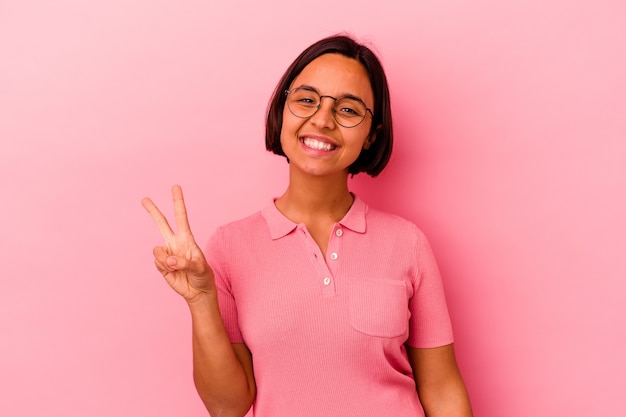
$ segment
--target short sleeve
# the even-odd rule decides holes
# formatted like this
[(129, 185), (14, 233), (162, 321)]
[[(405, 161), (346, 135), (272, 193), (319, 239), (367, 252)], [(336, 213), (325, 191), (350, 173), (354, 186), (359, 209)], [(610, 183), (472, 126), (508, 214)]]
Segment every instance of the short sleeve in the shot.
[(225, 248), (226, 244), (223, 235), (223, 229), (219, 228), (208, 241), (205, 252), (205, 256), (214, 273), (218, 297), (219, 308), (221, 313), (225, 328), (231, 343), (244, 343), (243, 338), (239, 329), (237, 308), (232, 289), (231, 281), (227, 265), (228, 265)]
[(411, 346), (417, 348), (429, 348), (443, 346), (453, 342), (453, 333), (445, 297), (443, 285), (437, 263), (430, 245), (424, 234), (418, 228), (417, 232), (416, 249), (415, 287), (415, 291), (409, 302), (411, 317), (409, 323), (409, 338), (407, 343)]

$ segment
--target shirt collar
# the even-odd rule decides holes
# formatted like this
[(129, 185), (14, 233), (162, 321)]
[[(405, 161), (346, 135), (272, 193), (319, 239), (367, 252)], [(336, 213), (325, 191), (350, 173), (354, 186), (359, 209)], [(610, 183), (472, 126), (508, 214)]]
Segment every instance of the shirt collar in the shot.
[[(262, 210), (262, 214), (269, 228), (271, 238), (275, 240), (285, 236), (293, 231), (298, 225), (290, 220), (281, 213), (276, 207), (273, 200)], [(366, 229), (366, 215), (368, 208), (367, 204), (362, 201), (354, 194), (354, 199), (353, 203), (349, 210), (344, 217), (338, 223), (351, 230), (358, 233), (365, 233)]]

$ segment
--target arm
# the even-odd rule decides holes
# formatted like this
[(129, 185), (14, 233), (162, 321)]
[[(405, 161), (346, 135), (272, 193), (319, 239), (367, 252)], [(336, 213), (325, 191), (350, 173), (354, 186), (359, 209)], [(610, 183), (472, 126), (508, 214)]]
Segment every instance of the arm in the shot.
[(193, 371), (194, 381), (198, 393), (210, 414), (215, 417), (242, 416), (250, 409), (256, 394), (256, 389), (253, 372), (251, 355), (245, 344), (231, 344), (225, 329), (218, 309), (217, 296), (208, 295), (188, 303), (192, 316)]
[(449, 345), (435, 348), (414, 348), (406, 345), (407, 353), (413, 372), (419, 397), (427, 417), (473, 417), (467, 392), (456, 362), (453, 345)]
[(166, 219), (151, 200), (146, 198), (141, 202), (153, 219), (165, 240), (165, 246), (154, 248), (155, 265), (171, 287), (187, 301), (192, 317), (194, 380), (198, 393), (212, 417), (241, 417), (245, 415), (253, 403), (256, 393), (250, 351), (242, 344), (231, 344), (225, 329), (219, 309), (213, 271), (207, 262), (203, 253), (196, 243), (191, 232), (181, 189), (176, 185), (172, 190), (177, 233), (173, 232)]

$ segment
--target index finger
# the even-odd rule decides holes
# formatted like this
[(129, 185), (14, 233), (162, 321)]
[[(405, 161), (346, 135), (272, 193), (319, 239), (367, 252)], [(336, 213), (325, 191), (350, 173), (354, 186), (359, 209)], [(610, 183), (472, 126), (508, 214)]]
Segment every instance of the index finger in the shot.
[(183, 196), (182, 189), (179, 185), (174, 185), (172, 188), (172, 194), (174, 205), (174, 211), (176, 224), (178, 232), (183, 231), (191, 233), (189, 222)]
[(165, 217), (150, 198), (144, 198), (141, 202), (143, 206), (150, 215), (154, 222), (157, 226), (163, 238), (167, 240), (173, 236), (174, 234)]

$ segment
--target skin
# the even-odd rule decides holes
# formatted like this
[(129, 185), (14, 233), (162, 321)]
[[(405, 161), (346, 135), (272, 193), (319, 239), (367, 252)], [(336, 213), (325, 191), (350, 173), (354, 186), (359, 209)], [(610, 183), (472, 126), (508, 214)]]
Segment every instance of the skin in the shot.
[(166, 219), (149, 197), (142, 200), (142, 204), (157, 225), (165, 241), (164, 246), (154, 247), (155, 265), (172, 289), (185, 299), (190, 310), (192, 319), (193, 375), (197, 390), (210, 415), (216, 417), (242, 417), (250, 409), (256, 394), (251, 355), (245, 344), (231, 344), (225, 329), (219, 309), (213, 273), (200, 248), (197, 244), (190, 229), (181, 187), (173, 186), (172, 193), (177, 233), (173, 232)]
[(472, 417), (472, 412), (468, 394), (456, 362), (453, 344), (445, 346), (427, 349), (419, 349), (406, 346), (408, 356), (413, 372), (419, 397), (427, 417)]
[[(172, 192), (177, 232), (173, 232), (166, 218), (148, 197), (141, 201), (162, 234), (165, 244), (154, 249), (155, 265), (170, 286), (187, 301), (192, 317), (194, 380), (198, 392), (212, 417), (243, 417), (254, 402), (256, 391), (251, 355), (245, 344), (230, 344), (219, 310), (213, 273), (191, 232), (181, 188), (174, 185)], [(281, 197), (276, 200), (276, 207), (288, 218), (297, 223), (304, 223), (321, 250), (325, 255), (333, 224), (343, 218), (353, 203), (353, 198), (348, 189), (348, 167), (357, 159), (362, 149), (372, 144), (370, 115), (359, 125), (353, 128), (346, 128), (337, 124), (332, 113), (333, 100), (324, 98), (318, 111), (311, 117), (304, 119), (295, 116), (285, 107), (280, 143), (289, 161), (289, 185)], [(456, 363), (453, 345), (429, 349), (418, 349), (407, 346), (407, 354), (413, 370), (419, 396), (428, 417), (471, 417), (471, 410), (466, 390)], [(336, 54), (325, 54), (312, 61), (292, 83), (292, 88), (305, 85), (315, 88), (320, 94), (336, 97), (348, 94), (361, 98), (369, 108), (374, 108), (373, 95), (367, 73), (358, 61)], [(317, 149), (320, 143), (332, 145), (330, 149), (323, 150)]]
[[(311, 118), (304, 119), (293, 116), (286, 106), (283, 115), (283, 124), (281, 134), (281, 145), (285, 154), (289, 159), (289, 186), (282, 196), (276, 200), (276, 206), (286, 217), (297, 223), (304, 223), (324, 255), (333, 224), (340, 220), (348, 211), (353, 201), (348, 189), (348, 168), (358, 157), (362, 149), (369, 146), (372, 140), (369, 135), (372, 121), (369, 113), (361, 124), (352, 128), (346, 128), (337, 124), (332, 113), (334, 101), (326, 98), (322, 100), (320, 108)], [(306, 85), (314, 88), (322, 95), (337, 97), (348, 94), (361, 98), (369, 109), (374, 107), (373, 95), (367, 73), (360, 63), (355, 60), (336, 54), (327, 54), (319, 57), (305, 67), (292, 84), (292, 88)], [(304, 144), (306, 138), (333, 145), (333, 149), (329, 151), (312, 149)]]

